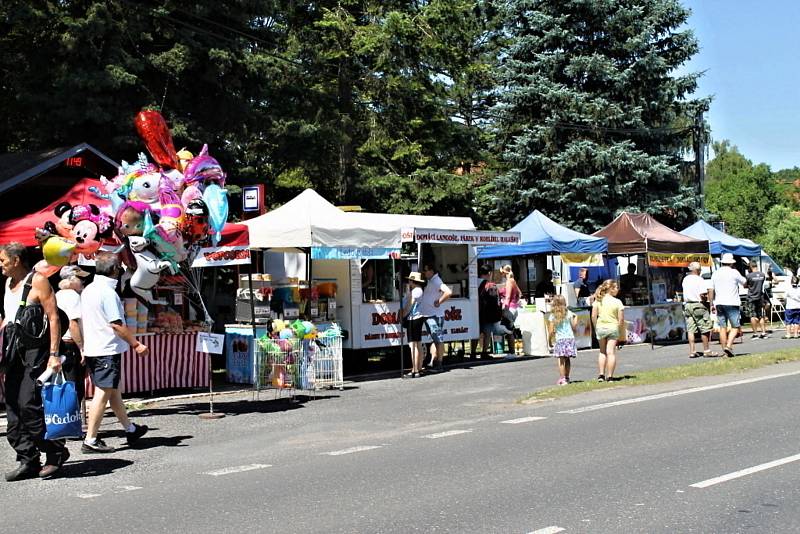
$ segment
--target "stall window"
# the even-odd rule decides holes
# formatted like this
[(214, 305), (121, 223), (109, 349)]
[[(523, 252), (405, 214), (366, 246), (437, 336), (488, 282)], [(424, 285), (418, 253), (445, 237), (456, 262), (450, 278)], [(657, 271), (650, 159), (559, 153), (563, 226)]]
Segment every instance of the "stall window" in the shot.
[(367, 260), (363, 265), (361, 269), (363, 302), (389, 302), (397, 299), (392, 277), (393, 270), (392, 261), (380, 259), (381, 260)]
[(451, 245), (431, 244), (423, 247), (423, 259), (426, 263), (430, 261), (435, 265), (443, 282), (450, 287), (453, 292), (453, 298), (468, 298), (469, 284), (469, 247), (465, 245)]

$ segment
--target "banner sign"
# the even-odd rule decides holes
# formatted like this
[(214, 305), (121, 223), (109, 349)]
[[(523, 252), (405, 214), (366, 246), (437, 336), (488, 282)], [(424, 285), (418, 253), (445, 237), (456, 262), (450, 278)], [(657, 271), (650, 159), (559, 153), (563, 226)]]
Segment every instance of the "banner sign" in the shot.
[(260, 196), (261, 189), (256, 186), (246, 186), (242, 188), (243, 211), (248, 212), (257, 212), (261, 210), (261, 200)]
[[(405, 340), (406, 332), (400, 332), (400, 302), (391, 302), (387, 303), (365, 303), (360, 306), (360, 338), (353, 348), (373, 348), (391, 346), (398, 346)], [(476, 327), (470, 325), (477, 325), (474, 315), (477, 310), (475, 303), (466, 299), (450, 299), (443, 305), (441, 310), (444, 320), (443, 336), (445, 342), (453, 341), (468, 340), (479, 337)], [(423, 328), (422, 338), (423, 344), (432, 342), (426, 329)]]
[(311, 258), (316, 260), (327, 259), (343, 259), (347, 260), (356, 259), (388, 259), (392, 257), (398, 257), (400, 252), (400, 248), (384, 248), (380, 247), (374, 248), (363, 247), (359, 248), (355, 247), (312, 247), (311, 252)]
[(191, 268), (216, 267), (220, 267), (233, 265), (250, 264), (250, 249), (246, 246), (240, 246), (236, 247), (230, 246), (224, 246), (222, 247), (211, 247), (201, 248), (191, 264)]
[(655, 267), (686, 267), (692, 262), (697, 262), (706, 267), (711, 267), (711, 258), (710, 254), (704, 253), (695, 253), (683, 254), (679, 253), (673, 254), (668, 254), (648, 253), (648, 261), (650, 266)]
[(413, 241), (419, 243), (438, 243), (460, 245), (516, 245), (520, 243), (520, 232), (485, 231), (467, 230), (443, 230), (414, 228), (413, 230), (409, 229), (402, 229), (401, 236), (402, 241), (407, 242)]
[(197, 332), (196, 345), (196, 352), (215, 354), (223, 354), (225, 335), (217, 334), (206, 332)]
[(604, 265), (602, 253), (562, 253), (560, 254), (562, 262), (569, 266), (594, 267)]

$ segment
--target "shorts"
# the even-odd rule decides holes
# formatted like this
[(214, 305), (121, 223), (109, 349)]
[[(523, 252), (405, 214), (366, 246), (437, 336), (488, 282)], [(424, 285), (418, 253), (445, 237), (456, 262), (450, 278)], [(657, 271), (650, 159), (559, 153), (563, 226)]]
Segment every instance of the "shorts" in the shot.
[(444, 318), (439, 316), (430, 316), (425, 318), (425, 326), (433, 342), (438, 344), (443, 342), (443, 337), (442, 332), (443, 328)]
[(552, 353), (554, 357), (562, 357), (573, 358), (577, 356), (577, 348), (575, 338), (568, 338), (566, 339), (557, 339), (554, 344)]
[(86, 357), (87, 367), (93, 383), (96, 387), (103, 389), (118, 389), (120, 382), (122, 372), (121, 363), (121, 354), (92, 357)]
[(717, 305), (716, 308), (717, 318), (717, 322), (720, 328), (726, 328), (730, 324), (731, 328), (739, 328), (741, 318), (739, 306), (731, 305)]
[(421, 317), (417, 318), (408, 320), (408, 324), (407, 328), (408, 334), (408, 342), (420, 342), (422, 337), (422, 332), (423, 324), (425, 321), (425, 317)]
[(786, 324), (793, 325), (800, 325), (800, 309), (785, 309), (785, 320)]
[(697, 302), (684, 303), (684, 312), (688, 333), (693, 334), (697, 333), (706, 334), (710, 332), (713, 327), (709, 312), (704, 304)]
[(501, 321), (496, 322), (480, 323), (480, 330), (481, 334), (490, 338), (495, 335), (501, 336), (506, 335), (510, 335), (514, 333), (503, 325)]
[(764, 317), (765, 301), (764, 299), (758, 299), (754, 300), (747, 300), (748, 312), (748, 317), (760, 319)]
[(613, 339), (615, 340), (619, 338), (619, 328), (616, 326), (611, 327), (607, 326), (597, 326), (596, 331), (596, 336), (598, 340), (603, 339)]

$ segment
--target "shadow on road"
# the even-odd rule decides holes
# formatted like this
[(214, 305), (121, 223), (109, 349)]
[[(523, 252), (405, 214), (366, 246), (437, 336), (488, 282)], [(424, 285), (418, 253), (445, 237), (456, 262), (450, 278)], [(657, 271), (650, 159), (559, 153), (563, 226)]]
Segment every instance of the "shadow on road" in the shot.
[(60, 477), (80, 478), (93, 477), (108, 475), (113, 473), (117, 470), (130, 466), (134, 463), (129, 460), (125, 460), (117, 458), (94, 458), (86, 460), (69, 461), (62, 467)]
[[(291, 411), (303, 408), (305, 403), (340, 398), (335, 394), (310, 396), (304, 394), (296, 395), (294, 399), (286, 398), (225, 401), (214, 401), (214, 411), (228, 416), (234, 416), (258, 413), (270, 413)], [(129, 412), (137, 417), (179, 415), (197, 416), (210, 410), (208, 401), (199, 401), (175, 405), (160, 407), (146, 407), (142, 409)], [(274, 395), (270, 391), (261, 395)]]

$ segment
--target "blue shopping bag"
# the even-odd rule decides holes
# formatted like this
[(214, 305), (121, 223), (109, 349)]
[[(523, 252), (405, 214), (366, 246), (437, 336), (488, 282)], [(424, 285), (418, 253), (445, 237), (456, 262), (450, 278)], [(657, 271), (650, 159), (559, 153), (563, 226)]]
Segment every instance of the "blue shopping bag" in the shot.
[(74, 382), (65, 380), (62, 372), (54, 376), (52, 380), (43, 384), (41, 393), (43, 402), (46, 429), (45, 439), (52, 440), (73, 437), (82, 437), (82, 425), (77, 394)]

